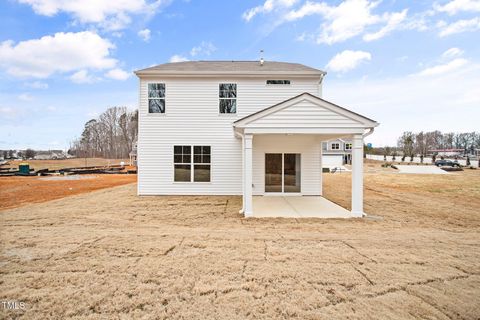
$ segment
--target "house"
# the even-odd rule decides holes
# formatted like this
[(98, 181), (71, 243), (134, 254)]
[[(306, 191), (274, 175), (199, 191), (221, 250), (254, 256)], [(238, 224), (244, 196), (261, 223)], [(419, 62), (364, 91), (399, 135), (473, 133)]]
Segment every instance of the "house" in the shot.
[(363, 215), (363, 139), (379, 124), (375, 121), (322, 99), (322, 85), (326, 72), (297, 63), (262, 61), (193, 61), (162, 64), (134, 72), (139, 78), (139, 127), (137, 151), (138, 157), (138, 195), (242, 195), (243, 201), (242, 213), (247, 217), (255, 217), (276, 205), (287, 211), (288, 204), (280, 207), (280, 200), (300, 208), (313, 208), (315, 203), (331, 206), (322, 196), (322, 142), (340, 138), (352, 140), (352, 205), (351, 216), (359, 217)]
[(433, 155), (434, 154), (438, 156), (449, 157), (453, 157), (463, 155), (465, 151), (464, 149), (454, 148), (450, 148), (452, 149), (435, 149), (429, 150), (429, 153)]
[(323, 159), (322, 163), (323, 167), (336, 167), (341, 166), (345, 164), (351, 164), (352, 154), (352, 140), (344, 138), (339, 138), (322, 143), (322, 151)]

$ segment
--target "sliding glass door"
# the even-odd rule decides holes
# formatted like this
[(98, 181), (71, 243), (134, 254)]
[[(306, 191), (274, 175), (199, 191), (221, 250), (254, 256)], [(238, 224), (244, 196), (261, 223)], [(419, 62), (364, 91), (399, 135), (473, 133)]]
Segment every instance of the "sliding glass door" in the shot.
[(276, 193), (301, 193), (301, 154), (266, 153), (265, 156), (265, 192)]

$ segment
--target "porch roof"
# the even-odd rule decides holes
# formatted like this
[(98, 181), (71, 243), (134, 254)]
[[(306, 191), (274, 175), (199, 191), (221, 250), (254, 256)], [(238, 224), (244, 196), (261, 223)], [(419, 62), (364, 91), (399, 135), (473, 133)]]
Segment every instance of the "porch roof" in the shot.
[(321, 98), (305, 92), (301, 94), (247, 116), (234, 122), (233, 125), (236, 131), (241, 131), (255, 133), (298, 133), (313, 134), (317, 133), (322, 134), (350, 134), (361, 133), (366, 129), (374, 128), (379, 125), (376, 121), (354, 112), (334, 104)]

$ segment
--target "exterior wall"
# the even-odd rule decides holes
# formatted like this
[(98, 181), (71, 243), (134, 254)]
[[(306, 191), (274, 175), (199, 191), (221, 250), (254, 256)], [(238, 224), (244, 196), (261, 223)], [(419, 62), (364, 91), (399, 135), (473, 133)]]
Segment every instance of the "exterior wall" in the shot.
[(265, 188), (265, 153), (301, 153), (301, 195), (321, 195), (322, 174), (321, 161), (321, 144), (318, 136), (310, 135), (254, 135), (253, 142), (253, 195), (263, 195)]
[[(138, 195), (195, 194), (242, 194), (242, 140), (234, 136), (232, 122), (304, 92), (318, 94), (318, 79), (310, 78), (301, 79), (291, 78), (291, 85), (266, 85), (267, 78), (149, 78), (140, 80), (138, 159)], [(188, 182), (174, 182), (173, 145), (211, 145), (211, 183)], [(166, 84), (166, 114), (148, 114), (147, 86), (148, 82), (160, 82)], [(219, 83), (237, 83), (237, 114), (219, 114), (219, 100), (218, 95)], [(281, 76), (286, 79), (290, 77)]]

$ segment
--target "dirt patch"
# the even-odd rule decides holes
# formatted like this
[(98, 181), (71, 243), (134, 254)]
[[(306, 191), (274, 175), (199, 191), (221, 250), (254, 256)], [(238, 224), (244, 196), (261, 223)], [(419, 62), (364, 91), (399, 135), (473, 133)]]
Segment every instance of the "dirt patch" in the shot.
[(43, 177), (24, 177), (20, 176), (6, 177), (0, 177), (0, 210), (10, 208), (20, 207), (26, 204), (44, 202), (73, 195), (111, 187), (136, 182), (137, 176), (126, 174), (104, 174), (102, 175), (86, 175)]
[[(316, 219), (245, 219), (238, 213), (242, 198), (223, 196), (136, 196), (136, 185), (132, 184), (16, 209), (0, 211), (1, 244), (0, 299), (26, 302), (26, 310), (10, 311), (0, 310), (0, 318), (88, 318), (231, 319), (413, 319), (479, 319), (480, 300), (480, 174), (478, 170), (454, 175), (402, 175), (387, 173), (365, 174), (365, 210), (380, 219), (324, 220)], [(329, 199), (347, 207), (350, 203), (350, 174), (325, 174), (324, 191)]]

